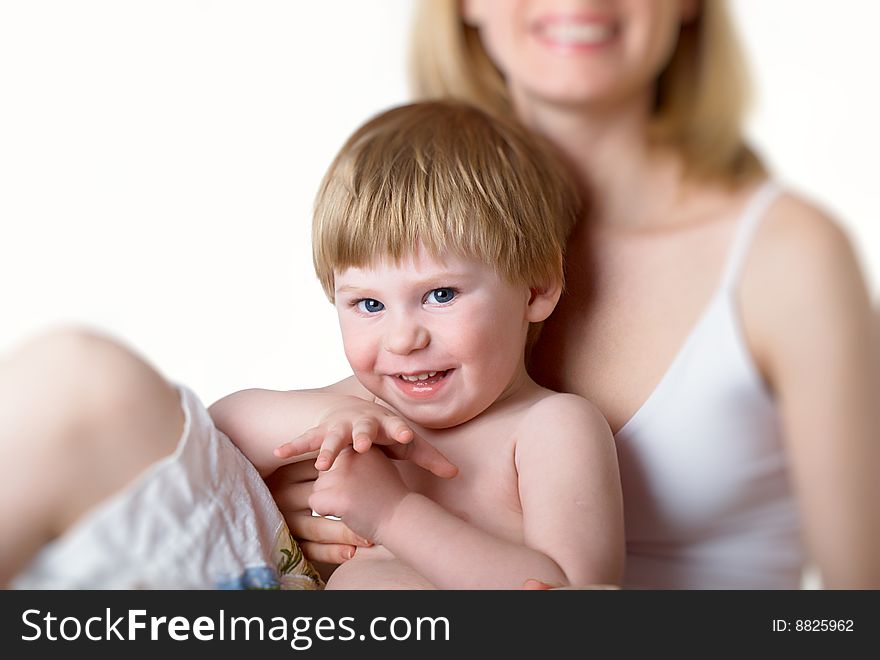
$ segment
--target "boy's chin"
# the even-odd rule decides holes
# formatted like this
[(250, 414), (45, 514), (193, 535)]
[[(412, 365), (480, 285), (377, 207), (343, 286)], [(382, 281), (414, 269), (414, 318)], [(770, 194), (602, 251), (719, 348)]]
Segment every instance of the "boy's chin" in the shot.
[(378, 403), (392, 410), (407, 420), (427, 430), (437, 430), (448, 429), (465, 423), (476, 417), (491, 405), (491, 401), (478, 409), (456, 409), (452, 410), (444, 409), (428, 400), (420, 400), (408, 401), (405, 395), (394, 390), (386, 389), (388, 384), (380, 379), (376, 379), (373, 375), (362, 377), (355, 372), (355, 376), (362, 386), (373, 395)]
[(396, 402), (391, 402), (376, 394), (377, 402), (389, 408), (410, 422), (426, 430), (440, 430), (449, 429), (465, 423), (477, 417), (482, 411), (466, 411), (462, 410), (450, 411), (432, 411), (430, 405), (403, 402), (398, 405)]

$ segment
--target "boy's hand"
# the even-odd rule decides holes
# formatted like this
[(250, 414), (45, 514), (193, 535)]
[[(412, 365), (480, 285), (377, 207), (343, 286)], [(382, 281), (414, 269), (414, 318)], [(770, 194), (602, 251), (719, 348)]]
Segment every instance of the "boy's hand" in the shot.
[(332, 469), (321, 473), (317, 480), (312, 494), (309, 499), (309, 505), (317, 514), (338, 516), (355, 534), (375, 542), (380, 527), (391, 519), (396, 507), (410, 492), (400, 477), (399, 472), (384, 453), (377, 448), (359, 454), (346, 447), (339, 455)]
[(384, 452), (392, 458), (400, 460), (409, 460), (442, 478), (452, 478), (459, 471), (436, 448), (417, 436), (405, 420), (380, 405), (352, 397), (350, 401), (335, 406), (327, 411), (317, 426), (310, 429), (292, 441), (282, 444), (273, 451), (276, 457), (286, 459), (320, 449), (315, 465), (318, 470), (328, 470), (344, 448), (350, 445), (359, 453), (367, 452), (373, 444), (382, 445)]

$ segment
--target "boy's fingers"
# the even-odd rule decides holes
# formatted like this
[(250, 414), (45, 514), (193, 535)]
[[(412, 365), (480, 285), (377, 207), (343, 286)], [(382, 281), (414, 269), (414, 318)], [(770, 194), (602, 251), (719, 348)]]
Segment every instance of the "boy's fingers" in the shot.
[(378, 421), (374, 418), (363, 418), (354, 423), (352, 430), (352, 443), (355, 450), (361, 453), (366, 452), (376, 440), (379, 427)]
[(299, 445), (294, 443), (297, 441), (291, 441), (278, 446), (273, 451), (274, 456), (281, 459), (285, 459), (294, 458), (302, 454), (307, 453), (312, 450), (304, 449)]
[(316, 486), (309, 498), (309, 505), (311, 509), (320, 516), (340, 516), (339, 511), (341, 502), (338, 489), (334, 487), (334, 483), (328, 484), (326, 488), (320, 488), (320, 481)]
[(454, 465), (438, 450), (434, 446), (420, 438), (416, 437), (411, 443), (404, 445), (392, 445), (387, 448), (387, 452), (393, 458), (400, 460), (409, 460), (441, 478), (452, 478), (458, 474), (458, 468)]
[(399, 417), (391, 415), (383, 418), (382, 423), (385, 434), (393, 441), (401, 443), (409, 443), (414, 439), (415, 434), (406, 421)]
[(345, 434), (335, 426), (324, 438), (320, 451), (315, 463), (315, 467), (319, 470), (323, 471), (329, 469), (342, 449), (349, 445), (350, 441), (348, 434)]
[(296, 438), (288, 442), (281, 445), (275, 449), (275, 455), (281, 458), (286, 458), (299, 455), (320, 448), (324, 433), (319, 427), (315, 427), (308, 430)]

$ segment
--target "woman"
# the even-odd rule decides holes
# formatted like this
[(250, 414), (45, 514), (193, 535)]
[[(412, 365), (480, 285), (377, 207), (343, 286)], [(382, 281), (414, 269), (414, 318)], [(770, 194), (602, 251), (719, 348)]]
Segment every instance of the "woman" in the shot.
[[(577, 171), (593, 203), (592, 212), (568, 244), (566, 297), (546, 326), (533, 355), (533, 373), (549, 387), (580, 394), (600, 406), (616, 434), (624, 489), (628, 547), (626, 586), (654, 588), (798, 588), (807, 558), (816, 564), (826, 588), (880, 587), (880, 523), (876, 512), (878, 456), (869, 363), (871, 324), (868, 296), (850, 244), (835, 222), (814, 206), (774, 185), (740, 135), (744, 87), (735, 44), (723, 3), (713, 0), (612, 0), (589, 2), (450, 0), (423, 3), (414, 26), (414, 84), (417, 97), (453, 96), (517, 118), (555, 143)], [(301, 464), (276, 477), (276, 496), (309, 556), (336, 563), (352, 551), (350, 534), (338, 523), (310, 517), (304, 510), (313, 472)]]

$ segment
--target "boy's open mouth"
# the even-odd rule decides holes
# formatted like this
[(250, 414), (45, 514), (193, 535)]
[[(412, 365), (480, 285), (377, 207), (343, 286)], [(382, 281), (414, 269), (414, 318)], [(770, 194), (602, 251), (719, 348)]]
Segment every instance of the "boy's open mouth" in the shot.
[(431, 371), (415, 374), (397, 374), (396, 378), (411, 384), (420, 385), (430, 385), (440, 381), (448, 375), (453, 369), (448, 369), (443, 371)]

